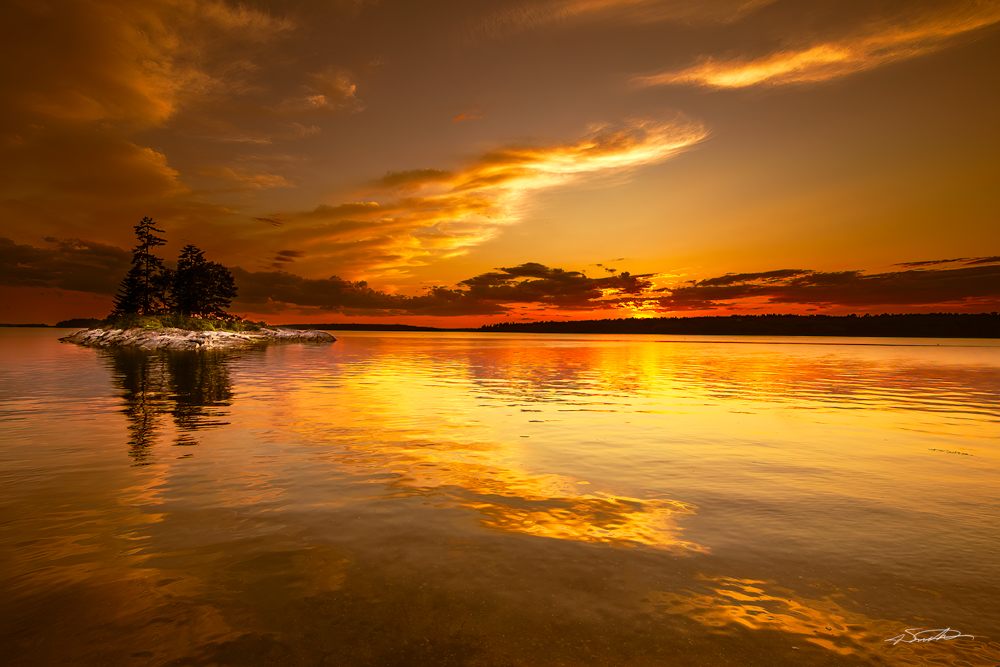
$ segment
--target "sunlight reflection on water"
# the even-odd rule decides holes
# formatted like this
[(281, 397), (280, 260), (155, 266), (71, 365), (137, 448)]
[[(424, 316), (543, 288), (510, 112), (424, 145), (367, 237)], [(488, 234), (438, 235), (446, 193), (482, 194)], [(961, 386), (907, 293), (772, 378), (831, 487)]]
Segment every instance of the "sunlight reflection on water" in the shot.
[[(0, 340), (0, 522), (3, 631), (15, 665), (76, 664), (561, 664), (787, 664), (996, 665), (1000, 628), (993, 606), (998, 594), (1000, 347), (994, 341), (946, 341), (944, 345), (846, 345), (836, 340), (720, 341), (659, 337), (337, 333), (334, 345), (285, 345), (225, 354), (98, 351), (55, 343), (51, 330), (4, 332)], [(953, 627), (977, 639), (891, 646), (882, 641), (909, 627)]]

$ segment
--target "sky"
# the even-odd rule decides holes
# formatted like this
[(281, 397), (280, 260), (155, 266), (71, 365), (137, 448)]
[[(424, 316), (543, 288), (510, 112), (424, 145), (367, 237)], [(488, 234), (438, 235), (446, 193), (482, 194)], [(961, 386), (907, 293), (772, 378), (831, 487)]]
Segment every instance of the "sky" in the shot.
[(462, 327), (508, 321), (783, 313), (990, 312), (1000, 310), (1000, 85), (1000, 3), (995, 0), (476, 0), (299, 0), (238, 3), (227, 0), (4, 0), (0, 16), (0, 323), (24, 323), (106, 316), (133, 254), (135, 224), (151, 216), (169, 243), (157, 249), (169, 265), (188, 243), (231, 270), (239, 291), (230, 312), (275, 324), (370, 322)]

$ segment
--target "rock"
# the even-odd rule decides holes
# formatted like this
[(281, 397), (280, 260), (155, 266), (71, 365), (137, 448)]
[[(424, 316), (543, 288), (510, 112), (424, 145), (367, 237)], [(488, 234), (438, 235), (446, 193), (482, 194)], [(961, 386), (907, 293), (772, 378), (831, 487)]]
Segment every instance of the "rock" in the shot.
[(265, 328), (254, 332), (193, 331), (169, 328), (151, 330), (141, 329), (102, 329), (96, 328), (79, 331), (59, 339), (64, 342), (95, 347), (131, 347), (150, 350), (202, 350), (214, 350), (248, 348), (273, 341), (335, 342), (335, 337), (325, 331), (311, 330), (295, 330), (275, 328)]

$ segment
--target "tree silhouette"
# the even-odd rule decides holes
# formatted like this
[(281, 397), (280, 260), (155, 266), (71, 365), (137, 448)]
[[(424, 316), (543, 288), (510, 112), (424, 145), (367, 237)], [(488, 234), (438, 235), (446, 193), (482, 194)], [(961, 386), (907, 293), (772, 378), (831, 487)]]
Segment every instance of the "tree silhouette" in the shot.
[(223, 308), (228, 308), (237, 291), (232, 274), (223, 265), (205, 260), (202, 250), (191, 243), (183, 248), (178, 260), (177, 270), (173, 274), (172, 294), (175, 308), (181, 313), (187, 316), (225, 316)]
[(189, 317), (227, 317), (224, 309), (229, 307), (237, 292), (235, 281), (230, 271), (220, 264), (206, 260), (202, 250), (191, 244), (186, 245), (179, 256), (176, 270), (165, 268), (161, 259), (153, 254), (153, 249), (166, 243), (165, 239), (157, 236), (153, 232), (164, 233), (155, 227), (152, 219), (146, 217), (134, 228), (139, 241), (134, 250), (130, 269), (121, 283), (112, 316), (131, 314), (146, 315), (162, 313), (180, 313)]
[(155, 228), (151, 218), (145, 217), (134, 229), (139, 241), (134, 249), (130, 268), (119, 288), (119, 294), (115, 297), (113, 315), (133, 314), (152, 314), (167, 308), (165, 289), (169, 282), (169, 274), (163, 265), (163, 260), (153, 254), (153, 249), (166, 243), (165, 239), (157, 236), (153, 232), (163, 233), (163, 230)]

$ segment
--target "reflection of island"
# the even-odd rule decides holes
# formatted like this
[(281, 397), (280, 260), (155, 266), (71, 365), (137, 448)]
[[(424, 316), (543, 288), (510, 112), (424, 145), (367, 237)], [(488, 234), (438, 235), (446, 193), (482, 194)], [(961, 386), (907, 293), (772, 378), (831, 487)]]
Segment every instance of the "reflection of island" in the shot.
[(157, 353), (125, 348), (114, 348), (104, 352), (112, 371), (115, 384), (120, 389), (124, 405), (123, 411), (128, 419), (130, 456), (139, 464), (150, 463), (151, 449), (159, 435), (162, 415), (171, 414), (176, 431), (175, 445), (190, 445), (197, 444), (192, 432), (224, 425), (228, 423), (219, 419), (227, 414), (216, 406), (228, 406), (232, 398), (232, 389), (228, 371), (228, 360), (225, 354), (208, 352), (179, 352)]

